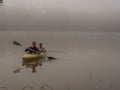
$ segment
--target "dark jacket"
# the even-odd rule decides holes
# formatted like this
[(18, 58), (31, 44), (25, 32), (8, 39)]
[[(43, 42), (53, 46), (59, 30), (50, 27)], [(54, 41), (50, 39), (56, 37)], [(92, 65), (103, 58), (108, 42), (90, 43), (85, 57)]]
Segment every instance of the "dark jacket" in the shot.
[(39, 50), (37, 47), (28, 47), (30, 48), (26, 48), (25, 51), (26, 52), (32, 53), (36, 53), (40, 51)]

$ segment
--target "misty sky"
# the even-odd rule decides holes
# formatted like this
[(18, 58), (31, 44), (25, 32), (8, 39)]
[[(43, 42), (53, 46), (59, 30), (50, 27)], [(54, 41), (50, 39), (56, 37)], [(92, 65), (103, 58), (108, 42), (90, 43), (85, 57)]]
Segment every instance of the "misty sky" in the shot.
[(47, 31), (119, 31), (120, 27), (120, 1), (118, 0), (5, 0), (3, 5), (0, 6), (0, 29), (1, 31), (6, 30), (26, 30), (26, 31), (30, 30)]

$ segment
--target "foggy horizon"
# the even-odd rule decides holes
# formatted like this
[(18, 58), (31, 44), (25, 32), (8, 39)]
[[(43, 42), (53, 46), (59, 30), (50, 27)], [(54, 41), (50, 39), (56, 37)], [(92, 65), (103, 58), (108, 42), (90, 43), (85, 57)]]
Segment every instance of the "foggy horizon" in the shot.
[(80, 0), (82, 1), (76, 0), (74, 1), (72, 0), (68, 2), (68, 0), (56, 0), (58, 1), (53, 0), (49, 1), (48, 0), (44, 0), (38, 1), (40, 0), (34, 0), (36, 1), (29, 0), (29, 2), (26, 0), (22, 1), (18, 0), (6, 0), (8, 1), (4, 1), (3, 5), (0, 6), (0, 31), (25, 31), (71, 31), (90, 32), (119, 32), (120, 26), (120, 5), (119, 7), (120, 1), (114, 0), (115, 1), (109, 0), (100, 1), (92, 0), (84, 0), (86, 1)]

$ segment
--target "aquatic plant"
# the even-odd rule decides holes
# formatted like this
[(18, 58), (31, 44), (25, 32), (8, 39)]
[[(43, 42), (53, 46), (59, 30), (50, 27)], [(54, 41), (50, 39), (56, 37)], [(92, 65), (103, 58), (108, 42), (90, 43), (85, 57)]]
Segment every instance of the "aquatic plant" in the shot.
[(24, 90), (25, 90), (29, 88), (31, 90), (33, 90), (35, 88), (29, 85), (26, 86), (21, 89)]
[(43, 83), (44, 86), (50, 88), (48, 89), (53, 90), (53, 87), (45, 83)]

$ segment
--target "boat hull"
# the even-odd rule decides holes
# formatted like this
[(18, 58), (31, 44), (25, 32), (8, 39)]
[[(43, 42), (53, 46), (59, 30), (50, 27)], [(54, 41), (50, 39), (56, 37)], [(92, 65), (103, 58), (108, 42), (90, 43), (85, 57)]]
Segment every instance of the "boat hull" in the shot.
[(46, 53), (44, 52), (40, 53), (39, 55), (37, 54), (31, 54), (25, 53), (23, 57), (23, 60), (29, 60), (27, 61), (36, 60), (40, 60), (38, 59), (43, 60), (46, 58)]

